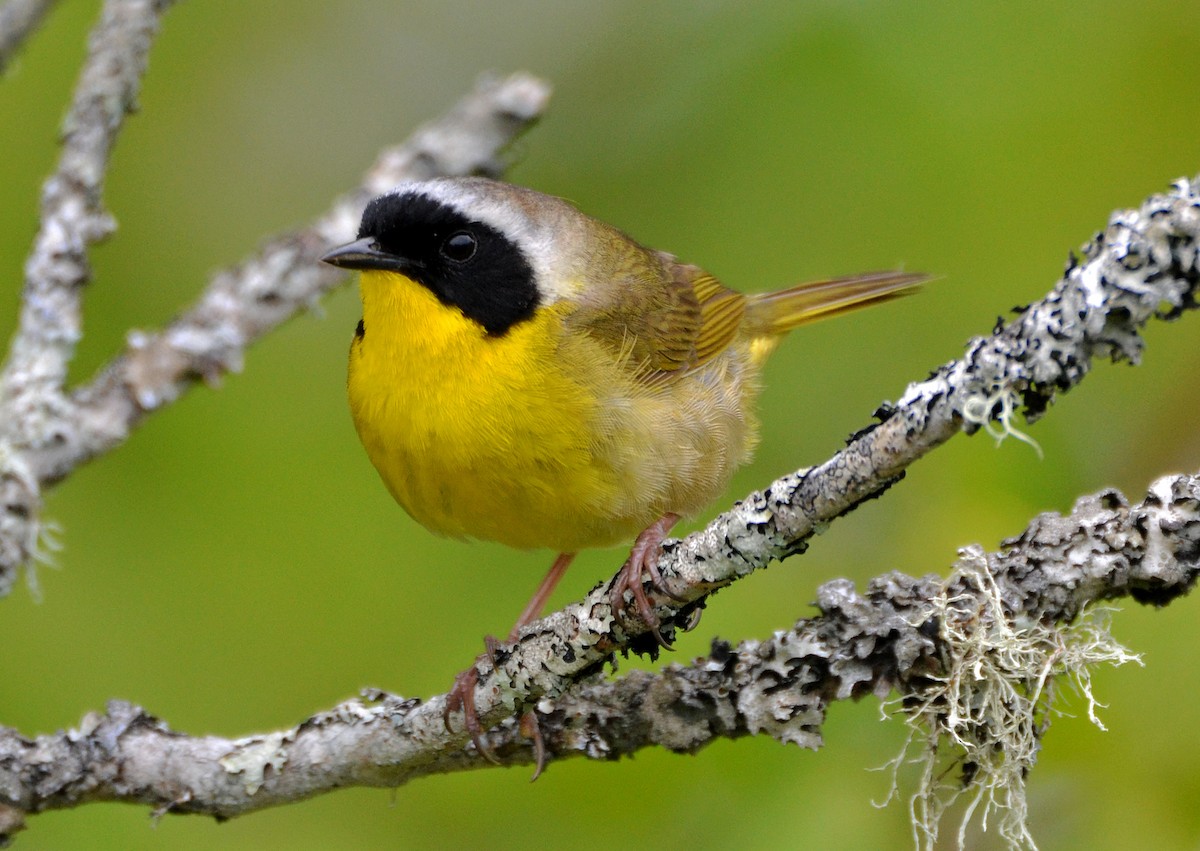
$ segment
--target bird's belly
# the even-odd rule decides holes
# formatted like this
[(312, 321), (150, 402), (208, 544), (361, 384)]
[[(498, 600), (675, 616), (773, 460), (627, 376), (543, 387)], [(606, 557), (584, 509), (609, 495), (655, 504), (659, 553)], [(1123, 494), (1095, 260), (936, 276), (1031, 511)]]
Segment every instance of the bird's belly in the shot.
[(355, 421), (367, 452), (392, 494), (413, 518), (430, 530), (445, 535), (493, 540), (519, 548), (551, 547), (565, 552), (615, 542), (627, 532), (603, 514), (604, 505), (611, 503), (615, 481), (591, 460), (585, 442), (569, 422), (587, 423), (578, 399), (551, 412), (541, 405), (490, 405), (476, 393), (452, 399), (439, 392), (426, 398), (394, 396)]

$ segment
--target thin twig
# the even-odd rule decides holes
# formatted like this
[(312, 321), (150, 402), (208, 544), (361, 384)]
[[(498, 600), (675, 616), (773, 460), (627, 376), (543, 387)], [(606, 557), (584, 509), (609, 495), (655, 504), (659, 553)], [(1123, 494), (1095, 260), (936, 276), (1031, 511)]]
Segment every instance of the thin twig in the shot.
[(31, 460), (31, 454), (60, 444), (64, 440), (63, 423), (71, 407), (63, 392), (67, 371), (82, 331), (82, 289), (91, 277), (88, 248), (114, 231), (115, 223), (104, 207), (102, 193), (109, 157), (125, 118), (134, 108), (148, 53), (162, 11), (169, 3), (146, 0), (107, 0), (90, 37), (88, 54), (63, 125), (63, 150), (56, 170), (43, 185), (39, 228), (26, 264), (19, 322), (0, 381), (0, 593), (6, 592), (15, 578), (17, 568), (36, 552), (41, 478)]
[(82, 288), (90, 280), (89, 247), (112, 233), (116, 224), (104, 208), (102, 194), (109, 157), (127, 115), (134, 110), (150, 46), (157, 29), (162, 4), (143, 0), (108, 0), (90, 37), (89, 52), (63, 126), (63, 149), (57, 169), (43, 185), (39, 228), (25, 268), (25, 285), (19, 324), (2, 378), (6, 399), (36, 395), (49, 400), (62, 389), (75, 345), (82, 332), (81, 304)]
[(0, 9), (0, 75), (4, 72), (31, 33), (37, 28), (48, 11), (54, 4), (55, 0), (8, 0)]

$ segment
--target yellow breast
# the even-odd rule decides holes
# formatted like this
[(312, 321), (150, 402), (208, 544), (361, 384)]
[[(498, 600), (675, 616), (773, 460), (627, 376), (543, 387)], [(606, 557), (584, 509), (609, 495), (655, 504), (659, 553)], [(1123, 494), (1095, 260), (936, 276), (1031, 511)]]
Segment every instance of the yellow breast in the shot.
[(367, 271), (362, 274), (364, 332), (351, 347), (348, 389), (353, 418), (368, 455), (397, 501), (422, 525), (444, 535), (489, 539), (519, 548), (548, 547), (564, 552), (627, 541), (668, 510), (687, 515), (699, 510), (719, 492), (751, 447), (754, 429), (742, 413), (757, 385), (741, 375), (749, 370), (749, 346), (721, 360), (692, 383), (640, 388), (612, 353), (584, 335), (564, 334), (565, 303), (542, 307), (532, 317), (493, 337), (452, 307), (442, 305), (429, 290), (394, 272)]

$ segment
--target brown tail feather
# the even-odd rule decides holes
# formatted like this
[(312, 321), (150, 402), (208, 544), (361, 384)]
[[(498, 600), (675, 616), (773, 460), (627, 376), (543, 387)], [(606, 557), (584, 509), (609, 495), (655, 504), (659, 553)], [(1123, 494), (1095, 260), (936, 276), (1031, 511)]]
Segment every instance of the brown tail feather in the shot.
[(747, 314), (752, 327), (760, 328), (763, 335), (779, 335), (801, 325), (914, 293), (921, 283), (929, 280), (927, 275), (888, 271), (806, 283), (775, 292), (748, 295)]

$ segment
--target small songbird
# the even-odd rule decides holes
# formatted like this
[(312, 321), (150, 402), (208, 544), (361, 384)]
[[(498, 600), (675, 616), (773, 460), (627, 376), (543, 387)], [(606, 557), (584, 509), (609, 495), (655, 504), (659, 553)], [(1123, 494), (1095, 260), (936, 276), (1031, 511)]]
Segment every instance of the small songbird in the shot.
[[(328, 252), (324, 262), (361, 272), (362, 317), (350, 348), (348, 391), (353, 420), (368, 455), (395, 499), (421, 525), (441, 535), (492, 540), (517, 548), (550, 548), (561, 553), (512, 632), (535, 619), (577, 550), (635, 541), (611, 594), (617, 611), (632, 603), (660, 642), (659, 625), (644, 588), (643, 575), (660, 588), (657, 564), (665, 535), (680, 517), (698, 513), (724, 490), (736, 468), (747, 461), (757, 440), (756, 402), (762, 364), (786, 332), (799, 325), (909, 293), (924, 276), (889, 271), (805, 284), (751, 296), (727, 288), (702, 269), (641, 245), (614, 227), (587, 216), (564, 200), (485, 178), (448, 178), (402, 184), (365, 207), (357, 240)], [(473, 668), (459, 678), (451, 698), (478, 745)]]

